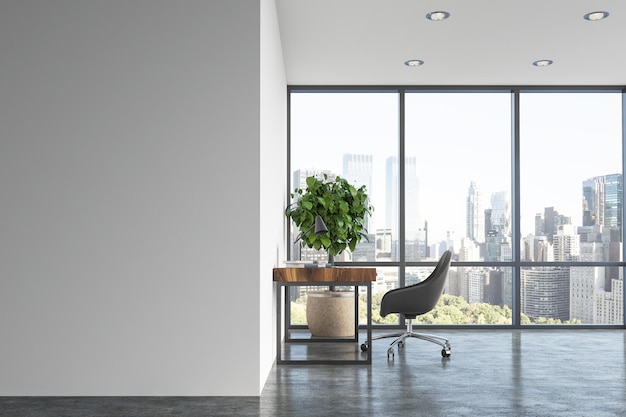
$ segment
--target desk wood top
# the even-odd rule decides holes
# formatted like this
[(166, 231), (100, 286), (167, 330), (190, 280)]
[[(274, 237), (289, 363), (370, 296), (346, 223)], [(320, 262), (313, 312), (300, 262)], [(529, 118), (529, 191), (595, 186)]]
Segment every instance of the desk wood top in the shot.
[(273, 268), (273, 281), (282, 282), (368, 282), (376, 281), (376, 268), (348, 267), (321, 267), (317, 268)]

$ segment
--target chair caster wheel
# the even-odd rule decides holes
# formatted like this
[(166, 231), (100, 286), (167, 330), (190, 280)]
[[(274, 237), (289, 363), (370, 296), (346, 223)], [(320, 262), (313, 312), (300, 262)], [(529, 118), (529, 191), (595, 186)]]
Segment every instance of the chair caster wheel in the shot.
[(442, 349), (441, 353), (444, 358), (450, 357), (451, 353), (452, 352), (448, 349), (444, 349), (446, 348)]
[(397, 344), (399, 348), (403, 348), (405, 344), (405, 343), (406, 342), (402, 341)]
[(366, 343), (362, 343), (360, 346), (362, 352), (366, 352), (368, 349), (368, 344)]
[(392, 359), (395, 359), (395, 353), (393, 348), (389, 348), (387, 351), (388, 358), (389, 360), (390, 354)]

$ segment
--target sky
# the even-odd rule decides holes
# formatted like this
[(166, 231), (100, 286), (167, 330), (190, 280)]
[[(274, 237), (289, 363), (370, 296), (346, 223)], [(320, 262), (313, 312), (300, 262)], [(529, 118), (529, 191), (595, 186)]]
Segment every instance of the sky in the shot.
[[(483, 209), (489, 208), (491, 193), (499, 191), (511, 191), (512, 131), (511, 95), (496, 92), (482, 93), (425, 93), (406, 94), (405, 145), (406, 156), (416, 156), (420, 205), (415, 208), (429, 223), (430, 243), (445, 239), (447, 231), (454, 231), (457, 238), (465, 236), (466, 197), (471, 181), (476, 182), (483, 196)], [(553, 207), (561, 214), (572, 217), (574, 225), (581, 225), (582, 203), (582, 181), (592, 177), (621, 172), (622, 147), (621, 94), (617, 93), (528, 93), (520, 95), (520, 166), (522, 225), (522, 236), (534, 232), (534, 216), (546, 207)], [(399, 155), (399, 105), (396, 93), (292, 93), (291, 128), (291, 170), (313, 168), (330, 170), (341, 175), (343, 154), (373, 154), (374, 163), (373, 184), (370, 196), (375, 209), (373, 228), (385, 227), (385, 162), (388, 157)]]

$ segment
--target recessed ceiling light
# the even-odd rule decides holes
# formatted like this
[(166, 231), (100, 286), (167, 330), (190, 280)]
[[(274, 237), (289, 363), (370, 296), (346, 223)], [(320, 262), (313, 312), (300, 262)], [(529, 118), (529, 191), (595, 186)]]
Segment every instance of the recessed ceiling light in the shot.
[(450, 13), (443, 11), (435, 11), (428, 13), (426, 16), (426, 18), (432, 21), (441, 21), (447, 19), (450, 15)]
[(584, 19), (591, 21), (595, 21), (602, 20), (608, 17), (609, 13), (605, 11), (595, 11), (584, 15)]
[(420, 66), (424, 64), (424, 61), (416, 59), (412, 59), (414, 60), (409, 60), (404, 63), (407, 66), (412, 67), (416, 67)]
[(534, 62), (533, 61), (533, 65), (539, 67), (543, 67), (548, 66), (553, 64), (553, 61), (551, 60), (544, 59), (542, 60), (538, 60)]

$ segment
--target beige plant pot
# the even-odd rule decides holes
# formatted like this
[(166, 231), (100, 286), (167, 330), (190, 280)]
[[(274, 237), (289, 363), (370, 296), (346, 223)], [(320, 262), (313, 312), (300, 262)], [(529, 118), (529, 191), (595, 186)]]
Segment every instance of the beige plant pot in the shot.
[(355, 296), (354, 291), (312, 291), (308, 292), (306, 309), (307, 321), (310, 332), (315, 337), (355, 337)]

